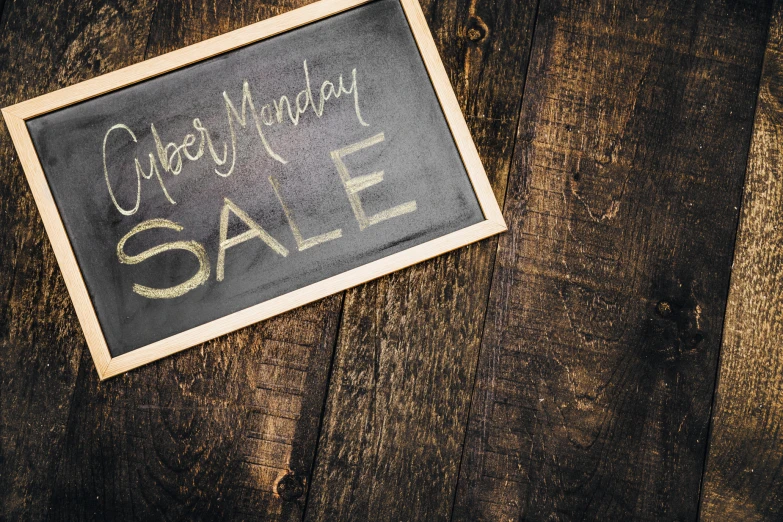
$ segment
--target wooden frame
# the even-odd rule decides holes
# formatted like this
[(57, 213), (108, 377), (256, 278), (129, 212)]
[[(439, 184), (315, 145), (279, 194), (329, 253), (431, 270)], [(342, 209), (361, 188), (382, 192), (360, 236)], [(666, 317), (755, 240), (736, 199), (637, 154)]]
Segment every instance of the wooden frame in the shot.
[(416, 0), (399, 0), (401, 4), (486, 221), (446, 235), (193, 328), (116, 357), (111, 356), (74, 253), (26, 125), (26, 120), (145, 80), (363, 5), (373, 0), (322, 0), (312, 4), (169, 53), (3, 109), (3, 114), (72, 300), (100, 378), (105, 379), (292, 309), (507, 230), (505, 223), (419, 4)]

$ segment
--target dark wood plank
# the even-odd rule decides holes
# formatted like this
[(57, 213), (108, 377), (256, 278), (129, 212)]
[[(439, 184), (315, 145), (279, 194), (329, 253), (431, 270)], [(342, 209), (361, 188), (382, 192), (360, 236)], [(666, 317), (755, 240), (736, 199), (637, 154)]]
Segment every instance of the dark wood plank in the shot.
[[(51, 481), (65, 448), (66, 429), (85, 344), (37, 211), (15, 154), (5, 124), (0, 126), (0, 469), (0, 518), (11, 520), (31, 519), (40, 520), (53, 515), (48, 510), (53, 491)], [(143, 55), (154, 3), (150, 1), (113, 0), (101, 2), (7, 2), (4, 7), (0, 37), (0, 106), (5, 106), (140, 60)]]
[(6, 17), (4, 13), (5, 1), (6, 0), (0, 0), (0, 34), (2, 34), (5, 20), (6, 22)]
[[(27, 486), (32, 479), (18, 485), (13, 500), (21, 509), (37, 495), (34, 502), (49, 506), (50, 518), (85, 519), (235, 519), (300, 520), (313, 459), (328, 370), (335, 339), (342, 296), (336, 296), (209, 343), (103, 383), (98, 382), (51, 255), (42, 259), (29, 244), (4, 264), (3, 273), (19, 280), (9, 288), (10, 341), (3, 340), (4, 399), (17, 409), (4, 408), (3, 419), (10, 419), (3, 446), (9, 458), (20, 461), (16, 467), (36, 477), (34, 490)], [(153, 14), (149, 9), (144, 24), (152, 18), (147, 58), (289, 10), (306, 2), (264, 4), (256, 1), (160, 1)], [(6, 242), (33, 233), (30, 240), (45, 244), (42, 230), (29, 225), (37, 216), (17, 168), (16, 192), (3, 193), (3, 204), (16, 205), (11, 196), (23, 195), (25, 221), (8, 223)], [(66, 383), (58, 385), (37, 383), (44, 363)], [(13, 36), (34, 47), (37, 33), (20, 31)], [(19, 270), (23, 254), (34, 261), (29, 276)], [(62, 37), (77, 52), (82, 52), (78, 38), (69, 32)], [(38, 446), (22, 452), (16, 446), (29, 436)], [(103, 49), (91, 38), (84, 43), (84, 49)], [(26, 313), (30, 300), (41, 302), (32, 314)], [(57, 17), (57, 13), (41, 11), (40, 17)], [(32, 423), (40, 433), (24, 433)], [(36, 25), (28, 17), (22, 29)], [(129, 62), (143, 58), (139, 52)], [(29, 390), (31, 385), (46, 388)]]
[(706, 1), (702, 2), (541, 0), (520, 128), (504, 213), (511, 229), (500, 241), (455, 508), (456, 520), (693, 520), (696, 516), (736, 226), (770, 8), (769, 2)]
[[(346, 299), (315, 472), (306, 515), (307, 520), (424, 520), (448, 518), (455, 489), (472, 384), (497, 239), (492, 239), (348, 292)], [(503, 198), (529, 51), (536, 1), (487, 1), (423, 1), (423, 7), (498, 197)]]
[[(98, 383), (85, 355), (67, 428), (66, 449), (52, 482), (52, 504), (74, 518), (107, 517), (111, 519), (186, 520), (196, 517), (207, 520), (301, 520), (304, 484), (312, 466), (318, 422), (337, 320), (334, 309), (340, 298), (319, 303), (195, 348), (183, 356), (168, 359), (103, 383)], [(276, 484), (292, 470), (292, 478), (285, 479), (289, 489), (284, 498), (277, 494)]]
[[(113, 502), (103, 501), (101, 511), (122, 519), (132, 515), (142, 519), (188, 519), (196, 513), (207, 519), (301, 520), (306, 490), (314, 456), (317, 433), (342, 297), (336, 296), (222, 338), (97, 387), (90, 372), (80, 387), (86, 394), (70, 421), (69, 461), (61, 466), (63, 483), (74, 470), (91, 469), (96, 476), (79, 479), (75, 492), (59, 487), (57, 501), (75, 510), (91, 505), (96, 486), (108, 482), (114, 491)], [(157, 55), (290, 10), (308, 2), (264, 3), (255, 1), (158, 1), (146, 57)], [(101, 446), (87, 463), (83, 456), (84, 448)]]
[(783, 359), (783, 294), (783, 169), (781, 163), (783, 116), (783, 3), (777, 1), (774, 8), (761, 82), (747, 174), (724, 329), (717, 389), (702, 497), (701, 520), (783, 520)]

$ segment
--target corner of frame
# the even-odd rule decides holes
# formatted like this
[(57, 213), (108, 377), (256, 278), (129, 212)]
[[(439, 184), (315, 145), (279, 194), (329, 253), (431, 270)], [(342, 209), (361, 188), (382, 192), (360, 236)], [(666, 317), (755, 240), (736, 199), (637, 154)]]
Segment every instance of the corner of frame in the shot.
[(95, 367), (99, 377), (100, 381), (104, 381), (121, 373), (117, 371), (116, 364), (112, 368), (112, 363), (113, 359), (110, 355), (108, 359), (104, 364), (99, 365), (95, 360)]
[(497, 233), (502, 233), (508, 231), (508, 227), (506, 222), (502, 215), (500, 215), (492, 219), (489, 220), (497, 230)]
[(0, 111), (8, 129), (13, 138), (13, 132), (12, 128), (19, 124), (24, 122), (24, 118), (20, 116), (16, 110), (17, 105), (10, 105), (12, 106), (3, 107)]

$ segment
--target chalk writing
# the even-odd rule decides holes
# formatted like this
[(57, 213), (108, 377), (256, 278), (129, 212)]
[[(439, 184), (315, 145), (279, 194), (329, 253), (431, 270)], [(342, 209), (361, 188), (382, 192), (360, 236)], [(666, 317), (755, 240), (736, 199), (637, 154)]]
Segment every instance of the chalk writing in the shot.
[(380, 171), (361, 176), (351, 177), (343, 158), (358, 151), (384, 141), (384, 134), (380, 133), (368, 139), (330, 153), (339, 173), (352, 208), (361, 230), (373, 225), (392, 218), (416, 211), (417, 207), (416, 201), (410, 201), (367, 217), (358, 194), (359, 192), (379, 183), (383, 180), (384, 172)]
[[(305, 88), (291, 100), (286, 94), (257, 108), (248, 82), (243, 80), (241, 101), (238, 109), (226, 90), (222, 92), (229, 138), (216, 146), (209, 131), (198, 117), (191, 121), (193, 132), (187, 132), (180, 142), (167, 142), (162, 139), (154, 123), (149, 124), (155, 150), (146, 154), (149, 160), (149, 169), (145, 170), (137, 156), (133, 159), (135, 171), (135, 190), (133, 207), (123, 206), (118, 199), (108, 167), (108, 143), (115, 132), (129, 136), (133, 143), (139, 143), (136, 134), (125, 124), (119, 123), (110, 127), (103, 137), (103, 172), (111, 202), (122, 215), (131, 216), (138, 212), (142, 199), (142, 179), (156, 179), (161, 192), (171, 205), (178, 204), (171, 196), (161, 173), (176, 176), (182, 174), (186, 161), (194, 162), (206, 158), (212, 161), (215, 174), (223, 178), (231, 176), (237, 165), (237, 130), (254, 127), (264, 153), (271, 159), (284, 165), (289, 161), (278, 155), (264, 130), (287, 122), (296, 128), (310, 109), (316, 118), (321, 118), (326, 110), (326, 101), (352, 94), (354, 115), (361, 126), (369, 126), (361, 114), (356, 67), (352, 69), (348, 88), (340, 74), (336, 84), (326, 79), (317, 91), (319, 96), (317, 104), (311, 86), (310, 73), (306, 59), (303, 66)], [(183, 226), (165, 219), (151, 219), (138, 224), (120, 240), (117, 246), (117, 255), (120, 263), (132, 265), (141, 263), (159, 254), (173, 250), (184, 250), (195, 256), (199, 263), (199, 271), (185, 282), (170, 288), (153, 288), (134, 283), (133, 292), (151, 299), (168, 299), (181, 296), (205, 283), (210, 275), (210, 263), (204, 246), (195, 241), (178, 241), (161, 244), (136, 255), (128, 255), (125, 251), (125, 243), (137, 234), (148, 230), (164, 228), (182, 232)], [(361, 150), (384, 142), (385, 136), (381, 133), (329, 153), (334, 164), (360, 231), (384, 221), (417, 211), (417, 202), (412, 200), (368, 216), (360, 198), (360, 193), (382, 182), (384, 178), (384, 170), (352, 177), (345, 162), (345, 158)], [(290, 251), (241, 208), (228, 198), (224, 197), (218, 225), (219, 238), (215, 277), (218, 282), (225, 280), (226, 253), (232, 247), (257, 239), (279, 256), (287, 257)], [(290, 206), (284, 199), (279, 182), (274, 176), (268, 176), (269, 183), (282, 209), (299, 252), (344, 237), (342, 228), (305, 238)], [(233, 213), (248, 229), (232, 237), (228, 237), (229, 220)]]
[[(258, 238), (265, 243), (273, 250), (280, 255), (284, 257), (288, 256), (288, 250), (259, 225), (244, 211), (227, 198), (225, 198), (223, 207), (220, 218), (220, 242), (217, 265), (217, 280), (222, 281), (224, 277), (225, 253), (227, 249), (254, 238)], [(228, 228), (229, 212), (233, 213), (245, 223), (249, 229), (241, 234), (227, 239)]]
[[(121, 263), (128, 264), (140, 263), (159, 253), (177, 249), (189, 251), (196, 256), (200, 264), (199, 272), (186, 282), (168, 289), (152, 289), (135, 283), (133, 290), (140, 295), (151, 298), (171, 298), (178, 297), (203, 284), (209, 277), (209, 261), (204, 247), (196, 241), (165, 243), (134, 256), (127, 255), (123, 249), (127, 240), (140, 232), (154, 228), (168, 228), (181, 231), (184, 227), (164, 219), (153, 219), (139, 224), (121, 239), (117, 246), (117, 254)], [(357, 222), (361, 231), (371, 226), (392, 218), (417, 211), (417, 204), (415, 199), (367, 217), (359, 197), (359, 193), (383, 181), (384, 171), (357, 176), (351, 176), (343, 160), (347, 156), (385, 141), (384, 132), (340, 149), (330, 152)], [(230, 248), (257, 238), (280, 257), (287, 257), (290, 251), (241, 208), (228, 198), (223, 198), (224, 203), (219, 218), (219, 241), (216, 268), (216, 281), (223, 281), (225, 277), (226, 251)], [(290, 206), (284, 200), (279, 182), (273, 176), (269, 176), (270, 185), (283, 211), (299, 252), (342, 237), (342, 228), (304, 239)], [(228, 238), (228, 227), (231, 214), (235, 215), (247, 227), (246, 231)]]
[(152, 219), (138, 224), (120, 240), (117, 246), (117, 255), (121, 263), (133, 265), (140, 263), (158, 254), (173, 250), (183, 250), (189, 252), (195, 256), (199, 263), (199, 270), (195, 275), (185, 282), (171, 288), (161, 289), (152, 288), (138, 284), (134, 284), (133, 291), (142, 296), (152, 299), (168, 299), (181, 296), (206, 282), (210, 274), (210, 264), (205, 250), (201, 244), (195, 241), (179, 241), (161, 244), (136, 255), (127, 255), (124, 250), (125, 244), (130, 238), (143, 231), (158, 228), (168, 228), (179, 232), (183, 230), (182, 225), (163, 219)]
[(289, 224), (291, 230), (297, 244), (298, 250), (302, 251), (325, 242), (333, 240), (342, 237), (342, 229), (337, 229), (330, 232), (319, 235), (306, 239), (304, 239), (288, 207), (285, 203), (281, 195), (279, 186), (274, 177), (270, 176), (269, 180), (272, 186), (276, 196), (281, 205)]
[[(326, 102), (333, 98), (338, 99), (344, 94), (353, 96), (353, 107), (358, 123), (363, 126), (368, 126), (361, 114), (356, 67), (351, 72), (351, 81), (347, 89), (342, 75), (338, 76), (337, 85), (326, 79), (318, 90), (319, 98), (317, 105), (314, 98), (308, 66), (305, 59), (303, 66), (305, 88), (296, 95), (293, 105), (288, 96), (284, 95), (262, 106), (260, 111), (256, 109), (248, 80), (243, 81), (241, 102), (238, 109), (226, 91), (222, 93), (230, 139), (222, 144), (222, 154), (218, 153), (208, 130), (198, 117), (192, 120), (192, 128), (198, 134), (187, 133), (180, 143), (171, 142), (164, 144), (154, 124), (150, 124), (150, 129), (155, 145), (155, 154), (148, 153), (150, 166), (148, 173), (143, 170), (138, 158), (134, 158), (136, 182), (135, 203), (132, 208), (126, 208), (121, 205), (114, 190), (107, 164), (107, 144), (113, 131), (124, 130), (129, 134), (134, 143), (138, 142), (135, 134), (127, 125), (120, 123), (112, 126), (104, 135), (102, 152), (103, 156), (104, 177), (112, 203), (121, 214), (129, 216), (139, 211), (142, 189), (141, 180), (155, 177), (164, 196), (172, 204), (176, 204), (165, 185), (160, 171), (176, 176), (183, 172), (184, 158), (190, 161), (197, 161), (204, 157), (205, 147), (209, 152), (209, 157), (215, 165), (214, 171), (218, 176), (227, 177), (235, 171), (237, 151), (237, 126), (245, 130), (252, 121), (264, 151), (272, 159), (285, 165), (288, 161), (276, 153), (266, 136), (264, 129), (287, 121), (295, 127), (299, 125), (302, 116), (310, 109), (318, 119), (324, 114)], [(189, 149), (197, 144), (198, 148), (194, 153)]]

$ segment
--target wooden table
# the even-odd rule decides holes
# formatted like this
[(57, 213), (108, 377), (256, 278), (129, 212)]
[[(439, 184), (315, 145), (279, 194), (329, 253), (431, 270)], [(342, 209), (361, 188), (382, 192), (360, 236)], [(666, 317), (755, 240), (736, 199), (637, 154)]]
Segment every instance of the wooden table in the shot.
[[(422, 0), (423, 7), (510, 228), (509, 232), (102, 383), (97, 378), (61, 276), (4, 125), (0, 127), (0, 519), (281, 520), (783, 520), (783, 82), (783, 4), (752, 0)], [(297, 7), (308, 0), (0, 0), (0, 105), (4, 106), (125, 66)]]

